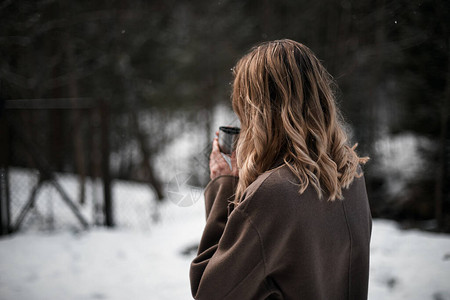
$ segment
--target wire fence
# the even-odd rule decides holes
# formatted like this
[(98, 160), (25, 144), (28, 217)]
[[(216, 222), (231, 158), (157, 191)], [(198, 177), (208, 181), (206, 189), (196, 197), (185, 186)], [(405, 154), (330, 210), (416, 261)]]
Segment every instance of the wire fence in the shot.
[[(22, 168), (9, 168), (10, 212), (13, 229), (18, 230), (36, 230), (41, 231), (64, 230), (81, 230), (83, 226), (72, 210), (62, 199), (58, 190), (50, 183), (43, 183), (36, 193), (34, 188), (39, 184), (40, 174), (38, 170)], [(153, 192), (147, 184), (113, 179), (112, 184), (113, 213), (115, 226), (125, 228), (148, 229), (158, 220), (158, 203)], [(104, 225), (103, 198), (103, 186), (101, 180), (88, 178), (85, 182), (85, 196), (84, 203), (75, 202), (75, 206), (86, 221), (89, 227)], [(80, 181), (77, 175), (58, 173), (55, 176), (62, 188), (70, 197), (75, 199), (79, 189)], [(32, 205), (18, 227), (17, 223), (30, 198), (35, 191), (34, 201)]]
[(111, 190), (109, 168), (109, 127), (108, 108), (101, 101), (90, 99), (33, 99), (31, 100), (9, 100), (4, 103), (0, 123), (2, 134), (2, 150), (0, 157), (0, 166), (2, 175), (1, 212), (1, 233), (8, 233), (27, 228), (56, 229), (65, 227), (82, 228), (100, 224), (112, 225), (111, 204)]
[[(109, 139), (119, 134), (110, 132), (110, 120), (101, 101), (89, 99), (40, 99), (36, 100), (7, 100), (3, 115), (0, 114), (0, 127), (3, 133), (1, 138), (3, 146), (0, 155), (0, 177), (1, 191), (0, 196), (1, 210), (0, 215), (1, 233), (5, 234), (22, 230), (61, 230), (66, 229), (77, 230), (94, 226), (113, 226), (129, 228), (149, 229), (160, 217), (161, 199), (151, 184), (142, 180), (128, 179), (118, 171), (114, 173), (109, 169), (126, 159), (116, 157), (121, 151), (112, 152)], [(210, 150), (210, 146), (198, 152), (189, 163), (189, 182), (190, 192), (195, 192), (196, 196), (200, 195), (206, 177), (197, 173), (206, 174), (208, 158)], [(168, 158), (154, 162), (160, 173), (161, 181), (165, 188), (172, 179), (180, 179), (186, 169), (180, 169), (181, 164)], [(133, 146), (132, 137), (121, 134), (119, 138), (120, 148), (128, 143)], [(173, 200), (174, 205), (186, 205)]]
[[(120, 179), (110, 174), (111, 156), (108, 138), (111, 134), (104, 108), (97, 100), (83, 100), (76, 103), (72, 99), (64, 101), (34, 101), (9, 103), (0, 119), (0, 144), (0, 233), (5, 234), (19, 230), (77, 230), (94, 226), (116, 226), (124, 228), (150, 229), (159, 219), (161, 204), (155, 191), (148, 182)], [(429, 139), (406, 134), (399, 136), (387, 136), (375, 143), (366, 175), (373, 214), (382, 217), (431, 219), (440, 217), (443, 223), (450, 224), (450, 201), (448, 179), (450, 139), (446, 139), (444, 174), (441, 199), (435, 198), (437, 169), (430, 167), (428, 158), (422, 156), (423, 150), (432, 154), (434, 145)], [(171, 157), (154, 162), (163, 177), (164, 187), (169, 189), (166, 199), (179, 206), (190, 205), (199, 199), (206, 182), (203, 175), (208, 174), (208, 158), (211, 150), (210, 146), (196, 149), (197, 154), (189, 159), (187, 171), (179, 167), (179, 161), (172, 162), (175, 166), (168, 167)], [(176, 193), (181, 184), (190, 195)], [(202, 144), (193, 140), (189, 136), (189, 144)], [(77, 156), (80, 152), (85, 153), (81, 159)]]

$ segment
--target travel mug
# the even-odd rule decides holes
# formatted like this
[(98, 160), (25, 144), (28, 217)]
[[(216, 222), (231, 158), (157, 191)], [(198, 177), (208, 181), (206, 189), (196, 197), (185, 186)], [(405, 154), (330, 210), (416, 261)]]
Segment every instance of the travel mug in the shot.
[(220, 126), (219, 129), (219, 135), (218, 139), (220, 151), (225, 154), (227, 154), (231, 155), (232, 153), (235, 149), (237, 140), (240, 132), (240, 128), (236, 127), (226, 126)]

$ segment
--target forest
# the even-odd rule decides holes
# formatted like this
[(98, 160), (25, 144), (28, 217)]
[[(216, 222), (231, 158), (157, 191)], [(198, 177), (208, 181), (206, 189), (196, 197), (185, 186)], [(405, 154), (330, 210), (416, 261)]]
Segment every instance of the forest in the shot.
[[(301, 42), (313, 50), (336, 81), (338, 102), (353, 142), (358, 142), (359, 153), (371, 157), (364, 170), (373, 217), (390, 218), (401, 221), (407, 226), (425, 227), (432, 230), (450, 232), (450, 2), (442, 0), (325, 0), (309, 1), (287, 0), (272, 1), (202, 0), (189, 1), (161, 0), (74, 1), (62, 0), (5, 0), (0, 3), (0, 118), (11, 120), (31, 137), (54, 171), (76, 173), (80, 179), (79, 202), (84, 198), (83, 181), (98, 174), (100, 153), (95, 153), (96, 137), (90, 129), (98, 120), (98, 115), (86, 113), (86, 107), (107, 106), (110, 120), (108, 128), (111, 158), (111, 178), (148, 182), (159, 199), (164, 199), (166, 178), (161, 177), (155, 165), (156, 157), (187, 130), (194, 130), (201, 138), (201, 149), (207, 149), (215, 132), (213, 112), (218, 105), (230, 106), (231, 69), (239, 58), (254, 45), (263, 41), (286, 38)], [(14, 137), (6, 143), (4, 128), (1, 122), (2, 167), (18, 167), (33, 168), (33, 164), (19, 148)], [(209, 177), (198, 169), (198, 185), (205, 185)], [(54, 109), (63, 102), (69, 109)], [(44, 99), (63, 99), (57, 104)]]

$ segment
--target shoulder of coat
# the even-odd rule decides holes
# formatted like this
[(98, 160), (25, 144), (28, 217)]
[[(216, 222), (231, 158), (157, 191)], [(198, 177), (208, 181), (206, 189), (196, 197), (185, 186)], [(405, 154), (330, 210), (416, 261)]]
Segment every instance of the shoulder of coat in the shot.
[[(249, 204), (250, 200), (259, 194), (260, 194), (262, 190), (265, 194), (269, 190), (271, 194), (281, 192), (288, 186), (294, 184), (295, 178), (290, 170), (287, 165), (284, 164), (273, 169), (267, 171), (258, 176), (257, 179), (248, 186), (244, 193), (244, 198), (242, 202), (239, 206), (245, 207)], [(247, 202), (247, 205), (244, 204)]]

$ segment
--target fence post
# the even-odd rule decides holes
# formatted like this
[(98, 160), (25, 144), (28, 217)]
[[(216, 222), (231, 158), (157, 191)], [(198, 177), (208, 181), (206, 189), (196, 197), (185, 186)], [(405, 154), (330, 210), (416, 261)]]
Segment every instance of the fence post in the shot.
[(9, 185), (8, 171), (9, 151), (9, 145), (10, 133), (6, 118), (2, 115), (6, 112), (0, 107), (0, 235), (5, 235), (10, 233), (10, 208)]
[(114, 224), (113, 205), (111, 189), (110, 162), (109, 160), (110, 156), (110, 116), (109, 107), (107, 103), (102, 99), (100, 102), (101, 126), (101, 142), (102, 164), (103, 193), (104, 197), (104, 216), (105, 226), (113, 228)]

